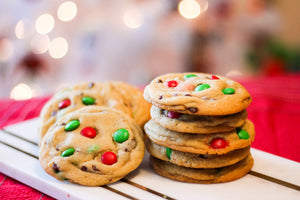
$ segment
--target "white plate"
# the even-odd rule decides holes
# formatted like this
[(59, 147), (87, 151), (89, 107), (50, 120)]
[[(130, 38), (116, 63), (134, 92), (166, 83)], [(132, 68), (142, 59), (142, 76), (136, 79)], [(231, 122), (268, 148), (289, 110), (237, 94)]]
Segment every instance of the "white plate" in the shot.
[(235, 181), (219, 184), (194, 184), (175, 181), (162, 177), (153, 172), (149, 163), (149, 155), (147, 152), (141, 165), (133, 172), (128, 175), (122, 180), (115, 183), (100, 187), (87, 187), (65, 182), (58, 181), (44, 172), (38, 161), (37, 130), (38, 119), (34, 119), (6, 127), (0, 131), (0, 171), (5, 174), (48, 195), (58, 199), (135, 199), (228, 199), (232, 200), (247, 199), (286, 199), (293, 200), (300, 199), (300, 163), (289, 160), (251, 148), (251, 152), (254, 159), (254, 165), (251, 171), (245, 176)]

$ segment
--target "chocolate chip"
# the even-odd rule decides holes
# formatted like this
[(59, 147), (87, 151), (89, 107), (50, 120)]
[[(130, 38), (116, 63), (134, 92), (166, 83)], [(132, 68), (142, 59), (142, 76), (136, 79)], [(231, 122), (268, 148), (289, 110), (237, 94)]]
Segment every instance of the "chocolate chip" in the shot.
[(60, 124), (63, 126), (65, 126), (67, 124), (64, 122)]
[(94, 85), (94, 83), (92, 81), (90, 84), (89, 82), (88, 88), (92, 88)]
[(157, 83), (163, 83), (163, 82), (160, 78), (159, 80), (158, 78)]
[(95, 171), (99, 171), (101, 170), (97, 169), (95, 165), (92, 165), (92, 169)]
[(123, 149), (126, 151), (124, 152), (129, 152), (127, 148)]
[(59, 168), (56, 163), (53, 163), (52, 167), (55, 173), (58, 173), (59, 172)]
[(191, 96), (191, 94), (186, 94), (183, 96)]
[(83, 171), (87, 171), (87, 167), (86, 166), (82, 166), (81, 169)]
[(51, 114), (52, 117), (56, 115), (57, 113), (56, 109), (55, 111), (52, 111)]
[(198, 110), (199, 109), (195, 107), (191, 107), (187, 109), (192, 113), (196, 113)]
[(163, 95), (160, 95), (159, 98), (159, 100), (163, 99)]

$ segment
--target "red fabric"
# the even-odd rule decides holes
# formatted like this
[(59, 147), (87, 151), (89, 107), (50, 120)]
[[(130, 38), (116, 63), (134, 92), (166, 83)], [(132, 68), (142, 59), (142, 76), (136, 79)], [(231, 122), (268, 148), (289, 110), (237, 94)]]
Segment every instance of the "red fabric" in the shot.
[[(252, 102), (248, 109), (248, 118), (254, 123), (256, 131), (256, 138), (252, 145), (255, 148), (280, 156), (299, 162), (300, 162), (300, 148), (298, 147), (300, 143), (300, 129), (298, 125), (300, 121), (300, 75), (292, 75), (290, 76), (267, 77), (238, 80), (250, 93), (253, 98)], [(0, 128), (4, 126), (28, 119), (33, 118), (38, 116), (43, 106), (50, 97), (41, 97), (23, 101), (0, 100)], [(0, 199), (53, 199), (39, 192), (0, 173)]]

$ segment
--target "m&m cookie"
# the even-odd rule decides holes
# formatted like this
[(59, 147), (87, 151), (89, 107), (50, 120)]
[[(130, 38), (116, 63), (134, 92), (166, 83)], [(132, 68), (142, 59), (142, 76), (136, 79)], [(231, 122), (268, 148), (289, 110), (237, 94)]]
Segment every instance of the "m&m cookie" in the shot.
[(149, 120), (150, 116), (149, 109), (150, 111), (150, 104), (145, 101), (141, 90), (127, 83), (123, 82), (108, 81), (106, 82), (100, 82), (80, 83), (69, 88), (63, 89), (58, 92), (46, 103), (41, 112), (40, 117), (41, 121), (39, 131), (40, 141), (51, 126), (64, 115), (84, 107), (94, 106), (92, 105), (104, 106), (116, 109), (125, 113), (132, 117), (141, 127)]
[(48, 174), (59, 180), (90, 186), (96, 186), (108, 184), (119, 180), (138, 167), (143, 160), (145, 147), (143, 137), (143, 132), (139, 125), (128, 115), (112, 108), (91, 105), (74, 111), (63, 116), (51, 126), (47, 133), (42, 139), (40, 147), (39, 159), (42, 167)]

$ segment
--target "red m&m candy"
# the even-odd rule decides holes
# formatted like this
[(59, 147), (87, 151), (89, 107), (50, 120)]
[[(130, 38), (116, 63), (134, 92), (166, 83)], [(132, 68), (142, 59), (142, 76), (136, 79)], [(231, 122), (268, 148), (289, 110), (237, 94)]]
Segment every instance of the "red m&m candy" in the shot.
[(113, 152), (108, 151), (108, 152), (103, 153), (102, 157), (101, 155), (101, 160), (104, 164), (109, 165), (111, 165), (117, 162), (117, 157), (115, 153)]
[(71, 103), (70, 99), (66, 99), (60, 102), (59, 103), (58, 105), (59, 109), (62, 109), (69, 106)]
[(222, 138), (216, 138), (212, 140), (210, 144), (211, 147), (215, 149), (225, 148), (228, 144), (227, 145), (227, 141)]
[(171, 80), (167, 82), (168, 87), (176, 87), (178, 84), (179, 83), (175, 80)]
[(211, 80), (218, 80), (220, 78), (214, 75), (212, 75)]
[(89, 138), (94, 138), (97, 134), (96, 130), (94, 128), (90, 127), (84, 127), (86, 128), (82, 129), (80, 133), (82, 134), (80, 135), (82, 135)]
[(181, 115), (181, 113), (176, 112), (172, 111), (168, 111), (167, 116), (169, 118), (176, 119), (174, 118), (179, 118)]

